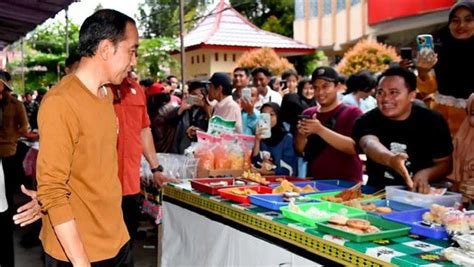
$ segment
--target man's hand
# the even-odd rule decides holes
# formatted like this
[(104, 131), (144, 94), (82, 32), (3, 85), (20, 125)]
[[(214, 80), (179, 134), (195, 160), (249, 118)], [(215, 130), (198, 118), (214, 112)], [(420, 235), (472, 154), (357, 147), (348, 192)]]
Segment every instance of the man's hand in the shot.
[(24, 137), (28, 139), (28, 140), (35, 141), (39, 140), (39, 134), (34, 132), (29, 132), (25, 134), (24, 133)]
[(318, 136), (320, 132), (325, 128), (318, 119), (314, 118), (312, 119), (303, 119), (299, 121), (297, 127), (299, 132), (304, 135), (307, 136), (313, 134), (317, 134)]
[(425, 74), (429, 72), (433, 69), (437, 62), (438, 61), (437, 54), (435, 53), (431, 50), (425, 50), (427, 51), (422, 53), (417, 56), (417, 68), (419, 73)]
[(406, 68), (407, 69), (411, 69), (409, 68), (413, 67), (413, 61), (409, 59), (402, 59), (399, 63), (400, 67)]
[(409, 188), (412, 189), (414, 188), (414, 183), (410, 176), (410, 175), (405, 165), (405, 161), (408, 159), (408, 155), (404, 153), (400, 153), (398, 154), (394, 154), (390, 159), (389, 163), (389, 167), (396, 171), (396, 172), (402, 176), (406, 183)]
[(243, 111), (244, 110), (247, 114), (252, 115), (253, 115), (254, 105), (251, 101), (249, 101), (246, 99), (242, 97), (240, 100), (240, 104)]
[(181, 183), (182, 181), (178, 179), (170, 178), (169, 178), (165, 176), (160, 172), (155, 172), (153, 175), (154, 183), (160, 187), (161, 187), (165, 184), (170, 182), (173, 183)]
[(21, 186), (21, 190), (25, 195), (29, 196), (32, 200), (26, 204), (17, 209), (17, 214), (13, 216), (14, 224), (20, 224), (21, 228), (36, 221), (42, 217), (41, 208), (37, 199), (37, 192), (35, 191), (26, 189), (23, 184)]
[(187, 99), (183, 99), (181, 103), (180, 107), (178, 111), (179, 116), (180, 115), (186, 111), (187, 110), (191, 109), (192, 107), (192, 105), (187, 103)]
[(194, 126), (190, 126), (186, 131), (186, 133), (188, 137), (189, 138), (191, 139), (196, 136), (196, 132), (201, 129), (198, 129), (200, 128)]
[(413, 191), (424, 194), (428, 194), (430, 193), (430, 189), (429, 180), (427, 176), (423, 175), (423, 171), (420, 171), (414, 176), (413, 181), (414, 185), (412, 191)]

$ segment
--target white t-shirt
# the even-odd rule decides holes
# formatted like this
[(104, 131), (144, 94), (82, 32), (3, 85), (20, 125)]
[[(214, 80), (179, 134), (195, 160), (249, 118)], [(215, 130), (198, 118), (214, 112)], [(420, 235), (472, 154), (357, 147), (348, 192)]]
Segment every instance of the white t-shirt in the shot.
[(278, 104), (280, 106), (281, 106), (282, 98), (282, 96), (277, 92), (273, 90), (268, 86), (267, 87), (267, 93), (265, 96), (261, 95), (259, 95), (260, 100), (256, 103), (255, 108), (260, 109), (263, 104), (271, 102)]

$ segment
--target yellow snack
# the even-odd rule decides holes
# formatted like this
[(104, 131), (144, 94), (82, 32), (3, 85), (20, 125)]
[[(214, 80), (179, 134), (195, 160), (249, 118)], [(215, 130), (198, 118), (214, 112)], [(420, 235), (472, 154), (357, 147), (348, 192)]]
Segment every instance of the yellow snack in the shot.
[(282, 186), (279, 186), (275, 187), (272, 191), (273, 194), (281, 194), (285, 192), (284, 188)]
[(302, 188), (302, 192), (305, 193), (317, 192), (317, 190), (310, 185), (309, 184), (307, 185), (306, 186)]

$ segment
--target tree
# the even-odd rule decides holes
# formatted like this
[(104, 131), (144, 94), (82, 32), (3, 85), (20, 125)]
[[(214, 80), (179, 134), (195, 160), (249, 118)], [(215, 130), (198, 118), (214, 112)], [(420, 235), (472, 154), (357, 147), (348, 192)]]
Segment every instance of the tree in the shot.
[(279, 57), (273, 49), (265, 47), (266, 48), (254, 49), (244, 53), (239, 59), (237, 63), (238, 66), (250, 69), (257, 67), (262, 67), (260, 66), (267, 67), (271, 71), (273, 75), (279, 75), (285, 70), (290, 69), (294, 69), (294, 66), (285, 58)]
[[(41, 25), (28, 35), (24, 43), (25, 59), (25, 91), (35, 90), (41, 87), (45, 87), (52, 83), (56, 83), (60, 79), (64, 65), (64, 61), (66, 56), (65, 46), (66, 28), (64, 22), (56, 21), (56, 22)], [(69, 45), (71, 52), (77, 49), (79, 33), (79, 26), (69, 21)], [(19, 74), (21, 71), (19, 68), (21, 64), (20, 60), (9, 63), (8, 67), (13, 73), (14, 82), (15, 88), (19, 88), (20, 80)], [(19, 49), (18, 42), (13, 48)]]
[(294, 4), (294, 0), (256, 0), (252, 1), (248, 0), (244, 1), (238, 0), (230, 0), (231, 5), (240, 13), (246, 17), (254, 24), (258, 27), (268, 31), (274, 32), (289, 37), (293, 37)]
[(355, 46), (348, 50), (341, 61), (338, 65), (337, 68), (342, 74), (349, 75), (353, 74), (365, 69), (374, 73), (381, 72), (387, 69), (390, 63), (400, 61), (400, 59), (394, 47), (389, 46), (372, 40), (363, 40), (358, 42)]
[(140, 41), (140, 45), (138, 51), (138, 72), (141, 77), (151, 77), (155, 79), (158, 77), (164, 77), (168, 73), (167, 70), (177, 68), (178, 64), (175, 60), (171, 57), (170, 52), (178, 49), (175, 41), (173, 38), (163, 37), (161, 38), (144, 39)]
[[(160, 37), (177, 37), (179, 34), (179, 1), (173, 0), (144, 0), (143, 4), (139, 5), (139, 14), (137, 18), (140, 28), (143, 32), (145, 38)], [(196, 17), (201, 15), (201, 13), (206, 9), (205, 0), (190, 0), (186, 2), (184, 9), (185, 15), (185, 28), (188, 30), (194, 26)]]

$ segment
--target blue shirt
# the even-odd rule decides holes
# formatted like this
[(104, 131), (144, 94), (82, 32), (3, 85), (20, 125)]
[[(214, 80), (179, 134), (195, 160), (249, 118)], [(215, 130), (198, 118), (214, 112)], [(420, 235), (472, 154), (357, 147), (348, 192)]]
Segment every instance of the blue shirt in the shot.
[(256, 127), (258, 120), (260, 112), (258, 110), (254, 109), (253, 114), (250, 116), (247, 112), (243, 111), (242, 112), (242, 133), (246, 135), (255, 135), (256, 129)]
[[(284, 175), (295, 176), (297, 175), (298, 161), (297, 156), (294, 149), (293, 136), (288, 132), (279, 144), (271, 147), (266, 145), (263, 141), (260, 144), (260, 152), (265, 151), (271, 152), (270, 153), (273, 164), (276, 166), (275, 173), (277, 175)], [(258, 167), (257, 162), (263, 162), (260, 154), (252, 158), (252, 163)]]

